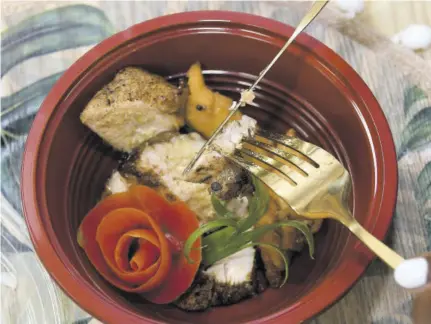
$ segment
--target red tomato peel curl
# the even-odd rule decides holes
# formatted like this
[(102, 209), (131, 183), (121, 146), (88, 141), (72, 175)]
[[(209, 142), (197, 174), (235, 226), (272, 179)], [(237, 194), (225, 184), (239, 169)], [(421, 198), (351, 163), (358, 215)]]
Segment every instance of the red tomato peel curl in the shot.
[(176, 299), (189, 288), (193, 281), (201, 261), (201, 240), (197, 240), (190, 256), (195, 262), (190, 264), (184, 256), (181, 249), (190, 234), (200, 226), (196, 216), (185, 203), (181, 202), (170, 203), (151, 188), (143, 186), (132, 186), (128, 192), (116, 194), (109, 196), (96, 205), (85, 217), (78, 230), (78, 243), (84, 250), (90, 261), (96, 269), (105, 279), (118, 288), (125, 291), (139, 294), (152, 302), (160, 304), (170, 303)]

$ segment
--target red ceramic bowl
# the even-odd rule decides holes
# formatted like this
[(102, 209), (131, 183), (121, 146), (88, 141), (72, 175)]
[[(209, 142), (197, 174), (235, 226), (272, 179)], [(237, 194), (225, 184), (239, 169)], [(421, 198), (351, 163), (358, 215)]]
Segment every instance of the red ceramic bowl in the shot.
[[(228, 12), (189, 12), (162, 17), (136, 25), (107, 39), (92, 49), (67, 70), (48, 95), (37, 115), (27, 141), (23, 164), (22, 195), (25, 217), (38, 255), (54, 279), (78, 305), (105, 323), (281, 323), (298, 323), (315, 315), (333, 303), (345, 293), (361, 275), (374, 256), (338, 223), (328, 221), (316, 238), (317, 248), (315, 260), (310, 260), (306, 252), (300, 255), (292, 263), (289, 283), (281, 289), (269, 291), (233, 306), (218, 308), (202, 313), (187, 313), (173, 307), (139, 303), (106, 283), (95, 271), (76, 242), (77, 227), (87, 211), (94, 206), (102, 191), (105, 182), (117, 162), (115, 154), (79, 122), (79, 115), (90, 98), (124, 66), (135, 65), (166, 76), (174, 82), (198, 59), (207, 69), (205, 73), (210, 86), (236, 98), (241, 88), (250, 83), (290, 36), (294, 28), (275, 21), (247, 14)], [(394, 146), (389, 127), (375, 98), (356, 72), (335, 53), (312, 37), (302, 34), (273, 68), (257, 91), (257, 106), (246, 110), (264, 127), (279, 131), (293, 126), (303, 138), (320, 145), (337, 155), (349, 170), (353, 181), (353, 208), (355, 217), (379, 239), (383, 238), (390, 223), (396, 198), (397, 174)]]

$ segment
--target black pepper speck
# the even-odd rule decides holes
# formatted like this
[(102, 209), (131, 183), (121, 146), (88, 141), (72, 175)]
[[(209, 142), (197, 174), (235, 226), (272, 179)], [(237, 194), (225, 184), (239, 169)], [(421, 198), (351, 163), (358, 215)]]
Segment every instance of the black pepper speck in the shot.
[(213, 182), (211, 185), (211, 187), (212, 191), (216, 192), (221, 190), (222, 189), (222, 185), (218, 182)]

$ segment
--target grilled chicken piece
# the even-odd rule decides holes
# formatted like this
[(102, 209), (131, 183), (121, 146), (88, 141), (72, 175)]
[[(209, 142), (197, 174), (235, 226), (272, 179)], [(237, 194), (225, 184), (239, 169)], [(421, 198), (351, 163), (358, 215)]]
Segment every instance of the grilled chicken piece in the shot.
[(170, 84), (162, 77), (134, 67), (127, 67), (117, 73), (113, 80), (102, 88), (89, 102), (80, 116), (81, 122), (99, 135), (105, 141), (116, 149), (121, 151), (130, 152), (141, 144), (159, 134), (169, 131), (176, 131), (185, 123), (182, 115), (185, 107), (186, 97), (186, 92), (181, 92), (174, 86)]
[(244, 283), (252, 281), (252, 274), (254, 267), (255, 253), (255, 249), (252, 247), (248, 247), (231, 255), (215, 263), (208, 268), (205, 272), (214, 278), (216, 282), (226, 284), (230, 284), (232, 285)]
[(265, 280), (257, 270), (255, 257), (256, 253), (254, 248), (249, 247), (217, 262), (205, 271), (201, 270), (198, 274), (192, 287), (175, 302), (178, 307), (182, 309), (191, 311), (204, 310), (212, 306), (235, 304), (244, 299), (251, 297), (257, 293), (264, 291), (267, 287)]
[[(163, 138), (159, 137), (159, 141), (144, 145), (125, 163), (120, 166), (119, 171), (113, 174), (107, 184), (107, 194), (126, 190), (132, 184), (142, 184), (152, 187), (168, 200), (182, 200), (194, 211), (202, 224), (216, 218), (216, 214), (211, 201), (211, 183), (197, 183), (184, 180), (182, 173), (184, 169), (204, 143), (204, 139), (196, 133), (188, 134), (172, 134)], [(224, 191), (224, 200), (229, 201), (236, 197), (242, 196), (246, 190), (242, 190), (242, 186), (252, 189), (245, 179), (237, 176), (232, 172), (232, 177), (241, 181), (233, 181), (229, 178), (223, 178), (217, 177), (221, 170), (226, 167), (226, 160), (219, 155), (205, 155), (201, 162), (202, 168), (207, 168), (208, 172), (199, 174), (203, 177), (214, 177), (222, 188), (228, 188)], [(230, 204), (235, 209), (235, 201)]]
[[(205, 223), (216, 218), (216, 214), (211, 202), (210, 188), (208, 184), (202, 183), (194, 183), (183, 180), (182, 173), (186, 166), (203, 144), (204, 140), (196, 133), (190, 134), (183, 134), (175, 136), (170, 140), (165, 142), (145, 146), (140, 153), (135, 165), (139, 172), (144, 174), (150, 172), (156, 173), (158, 176), (162, 185), (170, 190), (174, 196), (186, 203), (196, 214), (201, 223)], [(213, 163), (215, 173), (217, 163)]]
[(228, 162), (221, 172), (212, 177), (207, 180), (208, 183), (210, 183), (211, 190), (219, 199), (227, 201), (239, 196), (240, 197), (250, 196), (254, 190), (251, 177), (249, 173), (240, 167), (235, 164)]
[(214, 291), (214, 279), (202, 271), (198, 271), (196, 276), (191, 287), (181, 296), (174, 303), (177, 307), (183, 310), (190, 311), (204, 311), (212, 306)]
[[(170, 175), (169, 169), (172, 165), (168, 166), (164, 165), (160, 168), (154, 168), (154, 165), (146, 159), (154, 153), (149, 147), (149, 150), (144, 150), (137, 160), (128, 161), (126, 164), (120, 167), (119, 171), (115, 171), (107, 182), (105, 190), (105, 195), (127, 191), (131, 185), (137, 184), (149, 186), (155, 190), (167, 200), (172, 202), (178, 200), (184, 201), (197, 216), (201, 223), (204, 223), (215, 218), (216, 214), (211, 202), (211, 198), (208, 184), (191, 183), (186, 181), (173, 179)], [(166, 151), (162, 149), (160, 155), (154, 155), (163, 158)], [(161, 146), (156, 149), (168, 148), (170, 146)]]
[(225, 305), (234, 304), (245, 298), (253, 296), (255, 293), (253, 281), (255, 268), (255, 249), (252, 247), (248, 247), (225, 258), (215, 263), (205, 271), (214, 281), (214, 294), (212, 303), (214, 306), (219, 305)]
[[(232, 179), (219, 177), (223, 170), (229, 169), (232, 174), (239, 168), (232, 168), (224, 157), (216, 152), (209, 151), (203, 155), (191, 173), (184, 178), (183, 171), (199, 150), (204, 145), (205, 141), (198, 133), (182, 134), (172, 137), (169, 141), (145, 146), (141, 152), (136, 166), (142, 174), (150, 170), (158, 174), (163, 184), (171, 190), (173, 194), (186, 203), (198, 216), (202, 224), (217, 218), (211, 200), (211, 179), (216, 179), (221, 187), (230, 191), (229, 195), (225, 194), (225, 200), (229, 200), (245, 193), (242, 187), (246, 187), (248, 179), (244, 180), (243, 175), (240, 182), (235, 182), (236, 186), (232, 186)], [(233, 151), (236, 144), (250, 129), (250, 125), (255, 126), (255, 121), (248, 117), (238, 121), (234, 121), (227, 126), (227, 130), (232, 133), (222, 133), (215, 140), (216, 145), (223, 150)], [(234, 178), (239, 179), (235, 174)], [(232, 191), (237, 188), (237, 192)]]

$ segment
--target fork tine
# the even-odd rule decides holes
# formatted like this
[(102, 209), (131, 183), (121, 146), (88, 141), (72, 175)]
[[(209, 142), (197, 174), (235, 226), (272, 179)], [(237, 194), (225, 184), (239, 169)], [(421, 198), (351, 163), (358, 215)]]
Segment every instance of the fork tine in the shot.
[[(268, 185), (275, 181), (273, 181), (276, 177), (280, 177), (274, 173), (270, 172), (269, 172), (264, 168), (258, 165), (257, 164), (247, 160), (242, 157), (238, 151), (234, 155), (226, 156), (229, 159), (235, 163), (236, 163), (264, 182)], [(270, 182), (268, 176), (269, 174), (273, 178)]]
[[(308, 160), (310, 159), (300, 158), (293, 154), (269, 144), (262, 142), (257, 139), (245, 139), (244, 142), (245, 143), (255, 146), (275, 156), (277, 161), (282, 162), (289, 165), (292, 168), (305, 176), (307, 176), (313, 172), (315, 168), (314, 164)], [(247, 147), (249, 145), (243, 145), (243, 147)]]
[(308, 162), (315, 167), (319, 167), (319, 164), (314, 160), (310, 158), (314, 151), (320, 150), (320, 148), (310, 143), (301, 140), (295, 137), (290, 137), (280, 134), (276, 134), (263, 129), (259, 129), (256, 135), (263, 138), (274, 142), (280, 144), (287, 149), (290, 154), (294, 155), (299, 158)]
[[(226, 158), (232, 162), (240, 166), (259, 179), (275, 192), (278, 195), (282, 197), (283, 192), (276, 189), (282, 187), (285, 189), (293, 187), (292, 184), (274, 172), (270, 172), (264, 168), (252, 162), (247, 160), (242, 157), (240, 152), (236, 151), (233, 155), (229, 155), (225, 154), (222, 150), (220, 150), (215, 146), (213, 146), (213, 149)], [(281, 180), (283, 182), (283, 186), (277, 186), (276, 184), (280, 183)]]
[[(228, 159), (242, 167), (252, 174), (264, 183), (278, 195), (281, 197), (284, 197), (284, 192), (294, 186), (288, 181), (275, 172), (270, 172), (264, 168), (252, 162), (248, 161), (241, 156), (238, 150), (234, 155), (226, 156)], [(280, 186), (280, 182), (282, 185)]]
[(268, 156), (263, 155), (255, 151), (244, 148), (237, 150), (237, 156), (239, 155), (253, 164), (253, 160), (257, 160), (261, 165), (260, 167), (270, 172), (274, 172), (279, 174), (280, 176), (293, 185), (297, 185), (297, 178), (300, 174), (296, 171), (292, 172), (292, 168), (287, 168), (284, 164)]
[[(312, 164), (317, 168), (331, 169), (335, 167), (340, 167), (347, 171), (341, 162), (333, 155), (320, 147), (295, 137), (290, 137), (280, 134), (276, 134), (263, 130), (259, 130), (258, 136), (264, 137), (277, 143), (281, 144), (285, 147), (290, 149), (289, 152), (302, 159), (306, 160)], [(314, 169), (315, 173), (319, 169)], [(304, 162), (301, 167), (305, 166)]]

